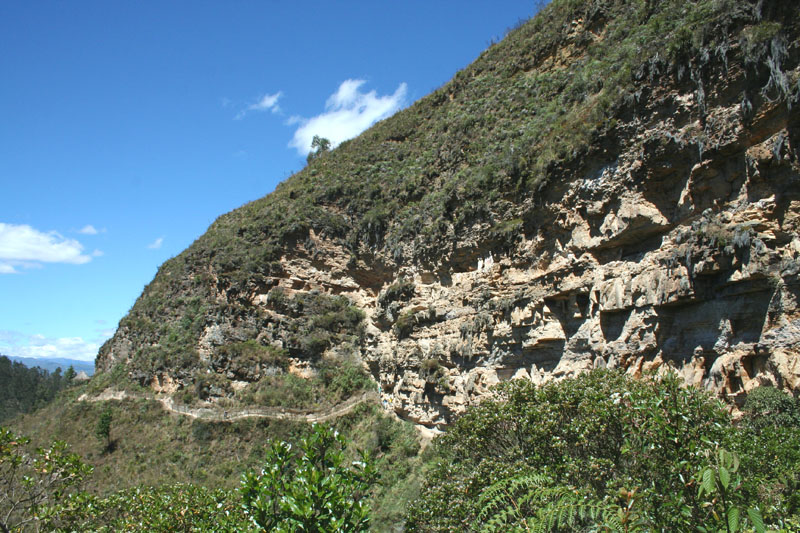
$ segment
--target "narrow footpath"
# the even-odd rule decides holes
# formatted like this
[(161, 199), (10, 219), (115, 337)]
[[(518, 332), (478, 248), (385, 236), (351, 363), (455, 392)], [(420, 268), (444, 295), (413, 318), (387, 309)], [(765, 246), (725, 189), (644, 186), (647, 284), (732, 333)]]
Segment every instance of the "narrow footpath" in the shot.
[(373, 391), (368, 391), (330, 407), (315, 409), (301, 409), (278, 407), (247, 408), (237, 409), (232, 408), (224, 409), (216, 407), (193, 407), (176, 403), (172, 397), (129, 392), (112, 389), (107, 389), (95, 397), (84, 394), (79, 397), (78, 401), (92, 402), (131, 399), (142, 399), (159, 402), (166, 411), (189, 417), (206, 421), (223, 422), (229, 422), (247, 418), (266, 418), (280, 420), (302, 421), (312, 423), (325, 421), (346, 415), (358, 405), (370, 401), (378, 402), (378, 395)]
[[(224, 409), (217, 407), (192, 407), (174, 402), (173, 397), (141, 393), (136, 393), (109, 388), (94, 397), (84, 394), (79, 397), (78, 401), (92, 402), (107, 401), (119, 401), (127, 399), (142, 399), (159, 402), (165, 411), (205, 421), (222, 422), (231, 422), (247, 418), (263, 418), (304, 422), (312, 423), (325, 421), (343, 416), (351, 412), (356, 406), (366, 402), (380, 402), (379, 395), (374, 391), (368, 391), (330, 407), (315, 409), (302, 409), (278, 407), (247, 408), (237, 409)], [(412, 424), (420, 437), (420, 442), (423, 450), (442, 431), (431, 428), (406, 420)], [(398, 420), (404, 419), (393, 413)]]

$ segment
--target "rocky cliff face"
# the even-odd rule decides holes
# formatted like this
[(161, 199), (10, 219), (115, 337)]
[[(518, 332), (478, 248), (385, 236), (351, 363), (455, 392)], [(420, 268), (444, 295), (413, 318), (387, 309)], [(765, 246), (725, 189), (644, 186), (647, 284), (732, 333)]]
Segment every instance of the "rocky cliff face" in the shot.
[[(509, 254), (486, 255), (469, 269), (442, 276), (409, 269), (403, 274), (414, 281), (414, 296), (389, 311), (371, 305), (373, 318), (393, 313), (413, 313), (411, 333), (399, 340), (396, 332), (373, 328), (364, 355), (380, 378), (383, 391), (398, 412), (425, 424), (445, 424), (453, 412), (480, 400), (492, 384), (517, 377), (538, 382), (596, 367), (622, 367), (634, 374), (661, 367), (675, 368), (689, 382), (735, 400), (756, 385), (769, 384), (797, 391), (800, 384), (800, 316), (798, 312), (800, 253), (800, 199), (797, 195), (797, 165), (782, 118), (754, 138), (742, 131), (721, 148), (727, 156), (697, 160), (681, 151), (680, 136), (692, 123), (677, 126), (660, 120), (631, 135), (628, 149), (613, 162), (565, 184), (536, 221), (537, 232), (521, 237)], [(669, 171), (648, 168), (646, 162), (667, 144), (671, 149)], [(715, 109), (714, 112), (738, 114), (738, 109)]]
[[(357, 357), (377, 380), (386, 408), (421, 425), (442, 427), (464, 408), (481, 400), (498, 381), (518, 378), (541, 382), (597, 367), (621, 367), (633, 374), (673, 367), (689, 382), (736, 402), (755, 386), (769, 384), (800, 394), (800, 120), (797, 17), (774, 6), (734, 1), (739, 14), (711, 29), (726, 31), (713, 53), (703, 56), (703, 39), (685, 62), (660, 58), (658, 50), (633, 62), (625, 90), (603, 110), (602, 126), (593, 127), (570, 153), (558, 152), (542, 166), (515, 162), (494, 174), (506, 178), (484, 213), (463, 222), (456, 214), (444, 219), (440, 246), (425, 247), (423, 230), (404, 240), (401, 216), (378, 218), (318, 193), (313, 206), (343, 221), (343, 232), (316, 223), (285, 234), (267, 258), (268, 266), (236, 278), (208, 257), (214, 248), (202, 239), (176, 264), (165, 266), (97, 359), (100, 371), (123, 363), (133, 377), (160, 390), (174, 391), (190, 385), (199, 373), (217, 373), (245, 388), (277, 369), (266, 362), (244, 365), (222, 348), (251, 339), (289, 356), (289, 372), (312, 372), (316, 359)], [(509, 100), (529, 94), (542, 77), (593, 61), (593, 48), (614, 33), (615, 2), (594, 2), (578, 11), (555, 4), (545, 16), (563, 16), (556, 43), (532, 45), (529, 60), (510, 73)], [(442, 175), (456, 182), (472, 161), (420, 126), (401, 137), (372, 132), (378, 158), (409, 143), (436, 148), (435, 163), (416, 172), (446, 190)], [(484, 57), (437, 93), (405, 113), (419, 113), (433, 99), (445, 115), (467, 92), (456, 88), (486, 69)], [(285, 186), (287, 206), (301, 205), (292, 191), (317, 187), (313, 177), (324, 161)], [(343, 319), (346, 309), (320, 303), (326, 313), (309, 315), (309, 298), (332, 300), (341, 296), (364, 314)], [(175, 335), (187, 335), (191, 356), (178, 366), (162, 355)], [(570, 105), (570, 114), (616, 89), (606, 86)], [(538, 175), (523, 188), (513, 178), (516, 173)], [(236, 212), (215, 226), (237, 228)], [(327, 155), (333, 162), (342, 151), (366, 149), (358, 143)], [(473, 202), (464, 192), (443, 202)], [(551, 140), (540, 140), (528, 150), (545, 150)], [(151, 324), (159, 320), (177, 326), (158, 329)], [(497, 45), (518, 51), (519, 41)], [(646, 21), (665, 14), (651, 8)], [(522, 127), (534, 118), (517, 117)], [(566, 135), (552, 130), (541, 137)]]

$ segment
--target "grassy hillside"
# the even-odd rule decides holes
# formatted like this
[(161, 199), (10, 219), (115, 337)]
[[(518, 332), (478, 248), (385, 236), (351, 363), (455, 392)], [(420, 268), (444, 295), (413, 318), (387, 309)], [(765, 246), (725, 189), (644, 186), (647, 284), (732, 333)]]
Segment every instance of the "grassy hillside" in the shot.
[[(44, 446), (54, 439), (63, 440), (95, 470), (83, 486), (91, 493), (99, 495), (138, 486), (163, 486), (179, 483), (190, 483), (213, 488), (236, 489), (245, 470), (262, 468), (265, 451), (272, 439), (296, 443), (311, 431), (311, 423), (263, 418), (252, 418), (233, 421), (205, 421), (165, 411), (157, 401), (142, 399), (93, 402), (77, 400), (89, 389), (85, 384), (64, 391), (55, 401), (34, 413), (15, 420), (12, 427), (19, 433), (33, 436), (35, 446)], [(356, 406), (351, 412), (327, 423), (343, 434), (351, 444), (350, 453), (354, 461), (356, 449), (368, 451), (375, 459), (380, 474), (379, 485), (370, 503), (378, 530), (391, 530), (390, 526), (401, 522), (406, 503), (416, 495), (421, 482), (417, 468), (420, 447), (416, 433), (410, 425), (388, 417), (375, 403), (366, 402)], [(95, 431), (102, 412), (111, 410), (110, 447), (96, 437)]]

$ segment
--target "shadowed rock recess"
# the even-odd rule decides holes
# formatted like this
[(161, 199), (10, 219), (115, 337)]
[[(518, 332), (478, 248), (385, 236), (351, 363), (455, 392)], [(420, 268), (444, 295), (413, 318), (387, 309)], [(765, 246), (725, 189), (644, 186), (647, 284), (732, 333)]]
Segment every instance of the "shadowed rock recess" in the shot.
[(175, 393), (212, 376), (209, 401), (253, 388), (261, 380), (282, 375), (311, 376), (320, 365), (347, 360), (362, 364), (376, 378), (384, 405), (403, 418), (431, 427), (442, 427), (467, 406), (479, 402), (496, 382), (518, 378), (542, 382), (598, 367), (621, 367), (634, 374), (671, 366), (688, 381), (739, 403), (753, 387), (767, 383), (800, 393), (800, 160), (800, 9), (797, 2), (770, 0), (667, 0), (659, 2), (553, 0), (538, 16), (513, 30), (440, 89), (332, 151), (321, 155), (266, 196), (220, 217), (195, 243), (160, 269), (98, 356), (96, 370), (133, 379), (160, 392)]

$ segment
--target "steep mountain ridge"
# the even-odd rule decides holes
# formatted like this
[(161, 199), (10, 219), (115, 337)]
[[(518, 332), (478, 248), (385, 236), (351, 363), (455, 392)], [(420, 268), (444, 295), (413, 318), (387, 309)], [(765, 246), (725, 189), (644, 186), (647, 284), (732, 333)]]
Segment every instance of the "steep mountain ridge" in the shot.
[(534, 19), (515, 30), (439, 90), (314, 161), (267, 196), (221, 217), (188, 250), (164, 264), (97, 357), (98, 372), (123, 374), (158, 391), (174, 393), (210, 381), (209, 399), (241, 394), (274, 375), (312, 375), (321, 360), (363, 360), (379, 384), (385, 406), (405, 418), (436, 427), (486, 395), (491, 384), (514, 377), (542, 381), (599, 366), (620, 366), (636, 373), (666, 365), (676, 368), (689, 382), (737, 399), (759, 383), (800, 391), (798, 280), (800, 205), (798, 144), (800, 78), (799, 7), (778, 1), (713, 0), (649, 2), (556, 0)]

